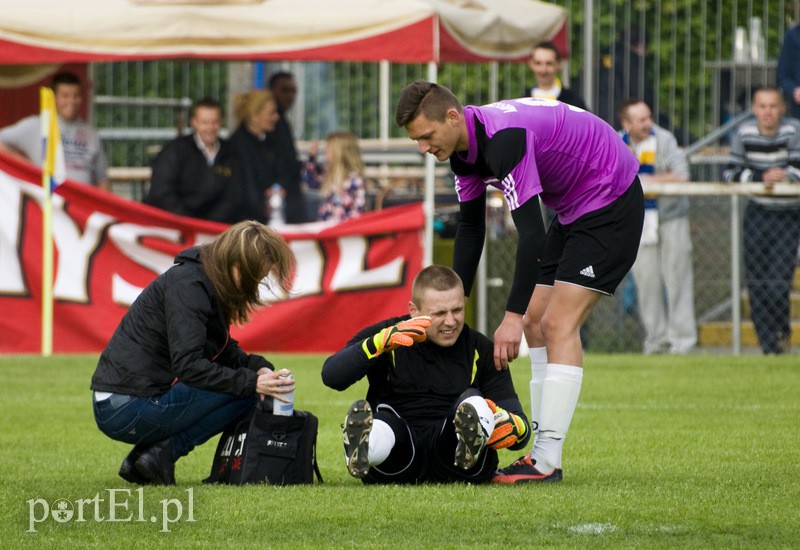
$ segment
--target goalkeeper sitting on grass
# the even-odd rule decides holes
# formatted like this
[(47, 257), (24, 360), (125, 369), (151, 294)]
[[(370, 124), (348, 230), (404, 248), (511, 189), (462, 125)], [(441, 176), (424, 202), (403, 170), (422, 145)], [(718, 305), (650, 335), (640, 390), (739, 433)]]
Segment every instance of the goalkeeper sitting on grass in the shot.
[(495, 370), (493, 360), (493, 344), (488, 338), (465, 325), (465, 296), (460, 278), (451, 268), (435, 265), (424, 269), (414, 278), (408, 316), (388, 319), (360, 331), (343, 348), (325, 361), (321, 377), (327, 386), (342, 391), (366, 376), (369, 382), (366, 400), (357, 400), (348, 410), (343, 427), (345, 458), (349, 473), (366, 483), (489, 482), (498, 466), (497, 449), (521, 449), (527, 444), (531, 432), (508, 370)]

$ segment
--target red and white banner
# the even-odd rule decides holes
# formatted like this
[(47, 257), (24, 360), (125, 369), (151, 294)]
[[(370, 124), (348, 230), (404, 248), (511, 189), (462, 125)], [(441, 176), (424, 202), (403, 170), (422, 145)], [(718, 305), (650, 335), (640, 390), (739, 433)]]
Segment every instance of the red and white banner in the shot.
[[(339, 349), (356, 331), (383, 318), (406, 313), (413, 278), (422, 266), (423, 209), (419, 203), (379, 211), (339, 224), (316, 223), (280, 229), (298, 259), (291, 295), (257, 312), (246, 326), (233, 328), (232, 333), (247, 351), (328, 352)], [(208, 241), (225, 229), (224, 225), (178, 216), (86, 186), (67, 181), (53, 195), (53, 233), (56, 253), (53, 351), (59, 353), (101, 351), (129, 306), (147, 284), (171, 266), (174, 256), (185, 248)], [(39, 184), (41, 172), (29, 165), (0, 154), (0, 353), (37, 353), (41, 347), (42, 210), (43, 192)]]

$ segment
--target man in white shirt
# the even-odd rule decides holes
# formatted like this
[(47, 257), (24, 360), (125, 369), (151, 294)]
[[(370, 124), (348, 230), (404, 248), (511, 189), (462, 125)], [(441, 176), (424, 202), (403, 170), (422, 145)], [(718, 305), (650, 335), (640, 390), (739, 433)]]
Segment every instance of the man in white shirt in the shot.
[[(54, 92), (60, 132), (66, 167), (66, 175), (69, 179), (96, 186), (110, 192), (110, 186), (107, 174), (108, 166), (101, 142), (94, 129), (79, 117), (83, 92), (82, 83), (76, 75), (70, 72), (60, 72), (55, 75), (51, 86)], [(0, 130), (0, 150), (27, 160), (40, 167), (43, 163), (39, 115), (32, 115), (21, 120), (15, 124)]]

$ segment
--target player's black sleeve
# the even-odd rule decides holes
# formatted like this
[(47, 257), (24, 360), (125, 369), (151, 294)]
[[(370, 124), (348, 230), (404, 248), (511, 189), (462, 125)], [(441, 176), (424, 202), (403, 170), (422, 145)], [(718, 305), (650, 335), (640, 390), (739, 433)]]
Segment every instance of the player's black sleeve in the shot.
[(524, 314), (526, 310), (538, 277), (540, 264), (546, 237), (538, 197), (534, 196), (519, 207), (511, 212), (518, 233), (518, 237), (514, 277), (506, 308), (510, 312)]
[[(524, 314), (526, 310), (538, 276), (540, 260), (544, 246), (545, 234), (538, 197), (533, 197), (511, 212), (519, 234), (517, 246), (516, 262), (513, 281), (506, 308), (507, 311)], [(507, 128), (497, 132), (487, 141), (485, 156), (488, 167), (499, 180), (503, 181), (525, 156), (527, 148), (526, 130), (522, 128)]]
[(465, 295), (469, 296), (474, 281), (477, 268), (482, 252), (486, 229), (485, 221), (486, 211), (486, 199), (485, 194), (470, 201), (460, 203), (460, 215), (457, 227), (454, 245), (453, 270), (461, 277), (464, 288)]
[(503, 181), (520, 162), (525, 156), (527, 147), (526, 134), (526, 130), (522, 128), (505, 128), (494, 134), (486, 143), (485, 158), (488, 167), (498, 180)]
[(398, 317), (385, 320), (361, 330), (347, 343), (343, 349), (335, 353), (326, 359), (323, 365), (321, 374), (324, 385), (337, 390), (343, 391), (367, 375), (368, 368), (380, 361), (385, 361), (388, 354), (384, 354), (371, 359), (367, 357), (362, 348), (362, 343), (366, 338), (371, 337), (384, 328), (395, 324), (410, 317), (406, 316), (405, 318)]

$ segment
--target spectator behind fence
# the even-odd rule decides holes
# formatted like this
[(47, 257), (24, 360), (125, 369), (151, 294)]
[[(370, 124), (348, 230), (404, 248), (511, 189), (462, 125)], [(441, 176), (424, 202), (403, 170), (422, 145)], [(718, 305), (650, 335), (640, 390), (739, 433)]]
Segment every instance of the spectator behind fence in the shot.
[(230, 335), (230, 324), (244, 324), (270, 293), (289, 292), (295, 258), (287, 243), (273, 230), (255, 221), (245, 221), (228, 228), (211, 243), (187, 249), (175, 257), (175, 265), (151, 282), (136, 299), (122, 319), (101, 355), (91, 381), (94, 416), (98, 427), (109, 438), (135, 446), (122, 462), (119, 475), (129, 482), (145, 485), (175, 485), (175, 462), (249, 412), (259, 397), (286, 400), (282, 395), (294, 390), (294, 380), (279, 377), (289, 371), (277, 371), (263, 356), (245, 353)]
[(563, 86), (558, 74), (561, 68), (562, 57), (556, 45), (548, 41), (544, 41), (535, 45), (532, 49), (528, 64), (535, 77), (535, 83), (533, 87), (525, 90), (523, 96), (545, 99), (555, 99), (582, 109), (587, 110), (587, 106), (580, 95), (576, 92)]
[[(102, 144), (95, 130), (79, 117), (83, 93), (83, 86), (78, 76), (70, 72), (60, 72), (54, 75), (51, 85), (54, 93), (67, 178), (80, 182), (94, 185), (103, 190), (110, 191), (110, 186), (107, 174), (108, 166)], [(21, 120), (13, 125), (0, 130), (0, 150), (25, 159), (38, 166), (43, 164), (39, 115), (32, 115)]]
[[(645, 330), (644, 354), (660, 353), (685, 354), (693, 349), (697, 341), (694, 302), (694, 280), (692, 260), (692, 245), (688, 215), (689, 199), (684, 196), (663, 196), (658, 198), (645, 196), (645, 221), (638, 253), (632, 272), (637, 290), (639, 314)], [(684, 182), (689, 180), (689, 169), (686, 157), (673, 134), (653, 123), (651, 108), (641, 99), (629, 99), (622, 103), (618, 115), (623, 129), (620, 133), (625, 142), (639, 160), (639, 176), (642, 182)]]
[(778, 87), (782, 90), (788, 106), (789, 106), (789, 115), (800, 120), (800, 25), (797, 25), (785, 33), (778, 63), (777, 72)]
[(364, 166), (357, 138), (354, 134), (347, 132), (335, 132), (327, 135), (325, 148), (326, 162), (321, 175), (321, 182), (319, 186), (322, 201), (318, 210), (318, 219), (322, 221), (341, 221), (361, 215), (366, 209), (366, 190), (363, 176)]
[(493, 366), (493, 342), (464, 324), (465, 296), (461, 280), (452, 269), (437, 264), (421, 270), (413, 281), (409, 315), (387, 319), (361, 330), (339, 351), (328, 358), (322, 367), (322, 381), (330, 387), (342, 392), (366, 376), (369, 382), (365, 400), (360, 398), (349, 407), (343, 426), (345, 456), (348, 472), (365, 483), (486, 482), (491, 479), (498, 464), (497, 450), (503, 448), (519, 449), (526, 445), (531, 433), (508, 370), (496, 370)]
[(275, 155), (270, 150), (266, 137), (268, 133), (273, 131), (280, 116), (277, 111), (277, 104), (271, 93), (265, 90), (252, 90), (246, 93), (238, 94), (234, 99), (234, 109), (235, 115), (240, 124), (230, 138), (230, 143), (242, 163), (241, 165), (247, 193), (246, 208), (246, 217), (266, 223), (268, 221), (267, 194), (269, 188), (276, 180)]
[[(648, 33), (638, 25), (632, 25), (620, 32), (617, 42), (610, 48), (601, 54), (597, 85), (599, 92), (598, 103), (594, 111), (607, 122), (613, 126), (618, 127), (619, 122), (616, 117), (619, 108), (625, 99), (633, 97), (641, 98), (650, 106), (654, 106), (656, 98), (653, 57), (648, 54)], [(663, 127), (667, 125), (663, 121), (659, 120)]]
[(301, 163), (298, 158), (294, 134), (288, 119), (288, 112), (294, 104), (297, 96), (297, 84), (292, 74), (288, 72), (277, 72), (271, 76), (268, 82), (268, 86), (276, 101), (280, 117), (273, 132), (267, 134), (267, 141), (269, 149), (274, 156), (270, 158), (275, 165), (276, 170), (275, 179), (272, 183), (277, 183), (282, 186), (285, 193), (283, 208), (286, 223), (301, 223), (309, 220), (307, 214), (301, 184)]
[(800, 197), (769, 196), (769, 191), (779, 182), (800, 182), (800, 121), (784, 117), (786, 106), (781, 92), (778, 88), (762, 87), (755, 90), (752, 100), (752, 110), (756, 120), (743, 123), (734, 135), (731, 146), (730, 164), (723, 177), (727, 182), (763, 182), (765, 194), (751, 197), (746, 206), (743, 221), (743, 251), (746, 277), (752, 318), (761, 348), (765, 354), (779, 354), (788, 351), (791, 345), (790, 296), (792, 282), (797, 263), (798, 244), (800, 240)]
[(229, 143), (219, 137), (222, 120), (222, 108), (217, 100), (206, 98), (193, 103), (190, 113), (190, 124), (193, 130), (191, 134), (177, 138), (164, 147), (153, 162), (150, 189), (142, 202), (176, 214), (223, 223), (233, 223), (246, 219), (248, 210), (246, 206), (247, 194), (242, 164)]

